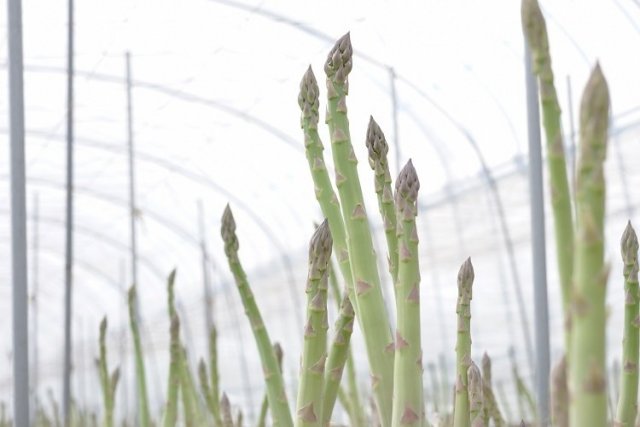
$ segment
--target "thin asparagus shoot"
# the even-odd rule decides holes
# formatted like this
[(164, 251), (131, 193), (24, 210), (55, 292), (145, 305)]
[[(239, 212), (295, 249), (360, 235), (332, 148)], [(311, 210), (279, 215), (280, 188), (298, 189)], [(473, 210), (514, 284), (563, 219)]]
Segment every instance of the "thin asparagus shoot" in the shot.
[(238, 256), (239, 244), (236, 234), (236, 226), (231, 209), (228, 204), (224, 211), (221, 222), (221, 233), (224, 243), (224, 247), (229, 266), (232, 272), (247, 316), (250, 322), (260, 357), (266, 385), (270, 410), (274, 425), (281, 427), (293, 427), (293, 422), (286, 395), (283, 378), (278, 366), (278, 362), (265, 326), (245, 273)]
[(474, 271), (470, 258), (468, 258), (461, 267), (458, 274), (458, 296), (456, 313), (458, 318), (457, 329), (456, 358), (456, 378), (455, 395), (454, 418), (454, 427), (470, 427), (470, 406), (468, 390), (468, 370), (471, 365), (471, 342), (470, 329), (472, 288), (474, 277)]

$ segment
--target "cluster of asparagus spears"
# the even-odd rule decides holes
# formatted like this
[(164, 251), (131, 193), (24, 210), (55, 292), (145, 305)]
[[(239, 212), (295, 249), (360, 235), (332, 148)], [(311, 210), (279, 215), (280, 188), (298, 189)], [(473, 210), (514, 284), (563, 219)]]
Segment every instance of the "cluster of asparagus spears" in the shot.
[[(325, 219), (316, 229), (309, 243), (306, 312), (296, 403), (288, 398), (282, 373), (282, 347), (272, 343), (239, 256), (235, 221), (229, 205), (224, 211), (220, 227), (226, 256), (253, 333), (262, 365), (266, 391), (257, 425), (266, 426), (268, 413), (273, 426), (330, 426), (337, 401), (342, 405), (352, 425), (486, 427), (508, 426), (492, 386), (491, 361), (485, 353), (480, 369), (472, 359), (470, 327), (474, 272), (470, 258), (464, 261), (458, 273), (456, 368), (453, 413), (442, 410), (438, 421), (428, 420), (424, 395), (420, 311), (420, 272), (416, 221), (420, 181), (410, 159), (393, 184), (387, 159), (388, 147), (384, 133), (371, 117), (365, 140), (387, 246), (388, 272), (394, 285), (396, 329), (392, 331), (383, 296), (370, 223), (361, 188), (347, 113), (348, 78), (352, 67), (353, 53), (349, 33), (337, 41), (324, 64), (327, 97), (325, 121), (328, 126), (334, 171), (333, 180), (327, 168), (319, 132), (320, 89), (310, 66), (302, 78), (298, 100), (307, 159), (317, 199)], [(547, 148), (547, 160), (558, 267), (565, 320), (565, 354), (552, 370), (552, 404), (553, 426), (598, 427), (609, 425), (605, 363), (606, 289), (608, 270), (604, 257), (605, 188), (604, 169), (609, 119), (609, 94), (604, 75), (598, 65), (593, 69), (581, 100), (579, 156), (574, 195), (570, 190), (561, 127), (560, 108), (555, 88), (545, 21), (536, 0), (522, 0), (523, 29), (530, 49), (539, 86)], [(136, 287), (129, 291), (130, 326), (135, 348), (138, 426), (243, 426), (242, 411), (233, 413), (227, 394), (220, 395), (215, 328), (210, 331), (208, 361), (201, 359), (194, 378), (180, 335), (180, 321), (174, 303), (175, 270), (168, 278), (168, 313), (170, 320), (170, 359), (165, 406), (160, 420), (152, 420), (148, 404), (143, 354), (135, 311)], [(623, 355), (619, 398), (612, 425), (633, 427), (637, 413), (639, 339), (638, 240), (630, 222), (622, 235), (621, 247), (624, 266), (625, 309)], [(100, 325), (100, 352), (96, 361), (104, 403), (101, 426), (112, 427), (119, 370), (109, 371), (105, 341), (107, 325), (106, 317)], [(349, 345), (355, 322), (362, 332), (369, 363), (373, 411), (367, 412), (359, 390)], [(73, 425), (98, 425), (97, 417), (77, 412)], [(329, 332), (328, 303), (331, 294), (338, 308), (333, 330)], [(40, 414), (37, 425), (57, 425), (59, 418)], [(1, 425), (9, 425), (3, 410)], [(341, 381), (346, 366), (347, 382)]]

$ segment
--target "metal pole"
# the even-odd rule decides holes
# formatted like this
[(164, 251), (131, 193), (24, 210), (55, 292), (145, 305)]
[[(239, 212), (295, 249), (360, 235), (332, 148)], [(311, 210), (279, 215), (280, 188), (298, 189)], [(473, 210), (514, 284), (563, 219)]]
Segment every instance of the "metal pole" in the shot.
[(63, 392), (63, 424), (68, 427), (71, 420), (70, 406), (71, 402), (71, 365), (72, 317), (72, 284), (73, 262), (73, 148), (73, 32), (73, 0), (68, 0), (68, 38), (67, 67), (67, 139), (66, 212), (65, 255), (65, 267), (64, 332)]
[(38, 282), (39, 265), (39, 200), (37, 192), (33, 197), (32, 236), (32, 298), (31, 302), (32, 306), (32, 317), (33, 325), (31, 341), (32, 349), (32, 356), (31, 367), (32, 373), (31, 378), (32, 382), (31, 389), (31, 409), (32, 419), (36, 419), (38, 400), (37, 401), (38, 382), (38, 367), (39, 363), (38, 346), (38, 340), (39, 334), (38, 330), (39, 322), (39, 280)]
[(127, 308), (127, 290), (125, 268), (126, 263), (124, 259), (121, 259), (119, 265), (119, 280), (122, 292), (120, 304), (118, 304), (120, 310), (119, 315), (121, 332), (120, 337), (120, 388), (122, 391), (122, 404), (117, 405), (122, 407), (122, 419), (126, 422), (128, 415), (128, 393), (129, 385), (128, 381), (129, 363), (129, 358), (127, 354), (127, 327), (128, 323), (126, 306)]
[[(138, 287), (138, 274), (137, 269), (138, 257), (137, 253), (136, 218), (135, 182), (134, 165), (135, 161), (134, 157), (133, 138), (132, 98), (131, 93), (132, 86), (131, 81), (130, 52), (125, 52), (126, 70), (126, 90), (127, 112), (127, 132), (128, 154), (129, 178), (129, 194), (130, 226), (131, 281), (132, 285)], [(136, 321), (140, 325), (140, 317), (139, 299), (136, 299), (135, 312)], [(136, 395), (136, 414), (139, 409), (139, 395), (140, 389)]]
[(24, 101), (21, 0), (8, 0), (8, 41), (10, 144), (11, 194), (12, 266), (12, 291), (13, 391), (14, 422), (16, 427), (29, 427), (29, 419), (28, 312), (27, 308), (28, 300), (26, 222), (26, 200), (24, 134)]
[(544, 217), (544, 199), (539, 109), (537, 83), (533, 74), (529, 47), (525, 45), (525, 76), (526, 86), (529, 152), (529, 177), (533, 270), (533, 288), (536, 352), (536, 400), (538, 416), (538, 425), (542, 427), (548, 426), (550, 422), (549, 411), (549, 375), (550, 363), (548, 306), (546, 272), (545, 224)]
[(210, 333), (214, 325), (212, 312), (213, 300), (211, 292), (211, 287), (209, 269), (208, 250), (207, 252), (203, 204), (200, 199), (197, 204), (198, 210), (198, 216), (199, 232), (201, 252), (204, 295), (204, 307), (205, 323), (207, 335)]
[(398, 104), (397, 100), (396, 79), (396, 75), (395, 71), (393, 67), (389, 67), (391, 96), (392, 104), (393, 130), (394, 143), (395, 155), (396, 174), (400, 172), (401, 168), (401, 154), (399, 142), (398, 127)]

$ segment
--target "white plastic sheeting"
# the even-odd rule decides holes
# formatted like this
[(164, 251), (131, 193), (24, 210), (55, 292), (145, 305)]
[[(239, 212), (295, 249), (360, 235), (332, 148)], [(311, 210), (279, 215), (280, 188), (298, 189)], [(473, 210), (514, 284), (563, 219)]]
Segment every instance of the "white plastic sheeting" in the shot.
[[(482, 161), (495, 179), (505, 208), (523, 294), (531, 301), (523, 50), (518, 2), (426, 2), (403, 5), (331, 2), (315, 5), (292, 1), (260, 2), (214, 0), (138, 2), (90, 0), (76, 3), (75, 212), (74, 326), (75, 396), (96, 404), (94, 361), (98, 321), (107, 314), (112, 332), (112, 365), (130, 350), (118, 344), (117, 336), (126, 328), (123, 291), (130, 283), (124, 51), (132, 52), (133, 110), (138, 206), (139, 282), (151, 395), (156, 408), (164, 387), (168, 341), (164, 278), (174, 266), (178, 268), (178, 294), (192, 360), (205, 354), (203, 290), (197, 201), (203, 202), (221, 352), (222, 385), (239, 404), (256, 406), (262, 394), (259, 364), (243, 311), (229, 278), (219, 236), (219, 218), (226, 202), (234, 208), (243, 259), (274, 338), (284, 341), (287, 376), (296, 375), (299, 346), (299, 320), (306, 269), (306, 244), (319, 215), (304, 154), (297, 102), (298, 82), (311, 63), (321, 85), (321, 112), (324, 108), (323, 62), (334, 40), (350, 30), (355, 52), (348, 102), (352, 134), (372, 223), (380, 228), (363, 139), (370, 113), (379, 121), (389, 140), (392, 173), (411, 156), (421, 179), (425, 360), (433, 363), (443, 353), (452, 371), (455, 301), (454, 281), (458, 265), (470, 254), (476, 265), (477, 289), (474, 293), (474, 349), (492, 353), (503, 367), (493, 376), (508, 382), (507, 348), (514, 345), (523, 370), (528, 375), (509, 263), (495, 210), (495, 196), (487, 188)], [(28, 196), (39, 201), (39, 250), (29, 254), (39, 286), (39, 393), (43, 399), (48, 387), (57, 395), (61, 387), (64, 236), (66, 1), (24, 1), (24, 13)], [(614, 267), (610, 289), (611, 307), (621, 307), (617, 239), (627, 218), (635, 213), (640, 168), (636, 167), (640, 97), (640, 56), (640, 7), (635, 1), (544, 2), (565, 132), (570, 133), (569, 109), (577, 116), (581, 88), (597, 59), (610, 82), (614, 140), (609, 157), (609, 257)], [(0, 90), (0, 165), (0, 259), (0, 401), (11, 395), (10, 250), (6, 90)], [(552, 234), (548, 236), (548, 254), (552, 339), (556, 351), (562, 339)], [(391, 66), (398, 95), (398, 134), (394, 136)], [(0, 45), (0, 88), (6, 87), (6, 37)], [(621, 333), (611, 327), (611, 356), (615, 356)], [(366, 359), (359, 351), (360, 371), (365, 385)], [(614, 308), (610, 325), (618, 326), (621, 318)], [(0, 24), (6, 34), (6, 16), (2, 14)], [(384, 238), (379, 234), (380, 253), (384, 253)], [(574, 97), (568, 102), (569, 81)], [(327, 146), (327, 131), (320, 129)]]

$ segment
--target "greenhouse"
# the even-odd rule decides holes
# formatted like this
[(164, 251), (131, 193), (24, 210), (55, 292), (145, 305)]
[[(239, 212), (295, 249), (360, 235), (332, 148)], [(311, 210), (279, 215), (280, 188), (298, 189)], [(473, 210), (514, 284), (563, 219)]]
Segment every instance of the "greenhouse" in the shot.
[(586, 427), (638, 425), (639, 318), (638, 247), (640, 168), (640, 2), (636, 0), (440, 2), (314, 2), (227, 0), (136, 2), (0, 0), (0, 142), (0, 260), (0, 426), (163, 426), (533, 426)]

